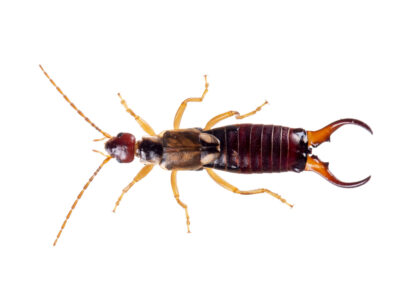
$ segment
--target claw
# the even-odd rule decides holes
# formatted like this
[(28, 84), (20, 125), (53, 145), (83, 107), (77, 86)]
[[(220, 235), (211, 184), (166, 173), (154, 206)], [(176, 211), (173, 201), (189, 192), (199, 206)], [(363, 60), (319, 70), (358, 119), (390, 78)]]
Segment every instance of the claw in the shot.
[[(330, 140), (330, 136), (339, 128), (344, 125), (351, 124), (357, 125), (367, 130), (372, 134), (373, 133), (371, 129), (368, 125), (361, 121), (354, 119), (343, 119), (334, 122), (319, 130), (315, 131), (307, 131), (308, 146), (317, 147), (322, 143)], [(368, 182), (371, 176), (359, 181), (353, 182), (345, 182), (341, 181), (334, 176), (330, 171), (328, 167), (329, 163), (322, 162), (317, 156), (313, 155), (307, 157), (307, 161), (306, 163), (305, 170), (309, 171), (313, 171), (317, 173), (326, 179), (330, 182), (340, 187), (351, 188), (360, 186)]]
[(354, 182), (344, 182), (336, 178), (330, 171), (328, 167), (329, 163), (322, 162), (317, 156), (313, 155), (312, 156), (308, 156), (306, 165), (305, 170), (308, 171), (313, 171), (317, 173), (326, 179), (330, 182), (340, 187), (349, 188), (357, 187), (362, 185), (366, 183), (370, 180), (371, 176), (369, 176), (366, 178), (362, 180)]
[(307, 135), (309, 143), (310, 146), (316, 147), (320, 145), (322, 143), (326, 141), (330, 141), (330, 137), (336, 130), (344, 125), (351, 124), (357, 125), (367, 130), (372, 134), (373, 134), (372, 130), (368, 125), (361, 121), (354, 119), (341, 119), (330, 124), (319, 130), (315, 131), (307, 131)]

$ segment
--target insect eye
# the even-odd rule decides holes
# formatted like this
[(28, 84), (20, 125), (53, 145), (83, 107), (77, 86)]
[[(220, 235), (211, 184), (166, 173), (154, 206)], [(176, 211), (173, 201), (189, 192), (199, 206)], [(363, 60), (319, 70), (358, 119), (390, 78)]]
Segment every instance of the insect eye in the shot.
[(122, 132), (118, 134), (117, 137), (118, 138), (122, 137), (123, 133)]

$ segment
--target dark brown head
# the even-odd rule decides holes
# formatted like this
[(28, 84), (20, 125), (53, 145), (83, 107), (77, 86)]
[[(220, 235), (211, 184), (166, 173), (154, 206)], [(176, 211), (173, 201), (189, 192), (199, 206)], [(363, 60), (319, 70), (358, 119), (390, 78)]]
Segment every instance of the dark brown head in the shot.
[(105, 144), (105, 150), (109, 153), (111, 157), (116, 158), (117, 161), (121, 163), (129, 163), (133, 161), (135, 156), (135, 149), (136, 141), (134, 135), (127, 133), (119, 133), (116, 137), (110, 138)]

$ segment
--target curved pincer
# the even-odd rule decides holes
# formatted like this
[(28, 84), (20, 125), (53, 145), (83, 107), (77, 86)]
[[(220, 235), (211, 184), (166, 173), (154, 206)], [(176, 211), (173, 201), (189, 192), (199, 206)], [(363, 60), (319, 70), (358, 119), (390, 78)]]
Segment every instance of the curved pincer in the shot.
[(326, 179), (333, 184), (334, 184), (340, 187), (349, 188), (357, 187), (362, 185), (366, 183), (370, 180), (371, 176), (369, 176), (366, 178), (362, 180), (354, 182), (344, 182), (336, 178), (330, 171), (328, 167), (329, 163), (323, 162), (317, 157), (317, 156), (313, 155), (312, 156), (308, 156), (306, 165), (305, 170), (308, 171), (313, 171), (317, 173)]
[(317, 147), (318, 146), (322, 143), (328, 141), (330, 141), (330, 137), (336, 130), (344, 125), (351, 124), (357, 125), (367, 130), (372, 134), (373, 134), (372, 130), (368, 125), (363, 122), (356, 119), (352, 119), (348, 118), (350, 119), (342, 119), (334, 122), (317, 131), (307, 131), (307, 135), (309, 146)]
[[(330, 124), (319, 130), (315, 131), (307, 131), (308, 147), (317, 147), (322, 143), (326, 141), (330, 141), (330, 136), (339, 128), (344, 125), (351, 124), (357, 125), (367, 130), (372, 134), (373, 133), (371, 129), (368, 125), (361, 121), (354, 119), (341, 119)], [(340, 187), (351, 188), (360, 186), (368, 182), (371, 176), (359, 181), (353, 182), (344, 182), (336, 178), (330, 171), (328, 167), (329, 163), (322, 162), (317, 156), (313, 155), (308, 155), (306, 164), (305, 169), (307, 171), (313, 171), (317, 173), (326, 179), (330, 182)]]

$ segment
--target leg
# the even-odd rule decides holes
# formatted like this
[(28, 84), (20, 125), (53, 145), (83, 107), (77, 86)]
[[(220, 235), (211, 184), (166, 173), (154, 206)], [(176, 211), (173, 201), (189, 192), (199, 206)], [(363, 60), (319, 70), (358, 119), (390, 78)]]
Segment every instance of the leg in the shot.
[(172, 171), (171, 176), (171, 184), (174, 195), (175, 198), (179, 205), (185, 209), (186, 219), (187, 229), (188, 231), (186, 232), (190, 233), (190, 223), (189, 216), (188, 212), (187, 205), (180, 200), (179, 198), (179, 194), (177, 186), (176, 175), (177, 171)]
[(121, 201), (121, 200), (125, 193), (127, 193), (132, 186), (136, 183), (138, 182), (146, 176), (147, 176), (154, 166), (155, 165), (145, 165), (138, 173), (130, 184), (124, 188), (114, 207), (113, 212), (115, 212)]
[(205, 89), (201, 97), (199, 98), (189, 98), (183, 101), (177, 111), (174, 120), (174, 129), (179, 129), (181, 120), (184, 112), (186, 108), (188, 102), (202, 102), (205, 96), (208, 91), (208, 87), (209, 85), (207, 81), (207, 75), (204, 75), (205, 79)]
[(229, 111), (225, 113), (218, 115), (211, 119), (206, 125), (204, 129), (204, 130), (208, 130), (210, 129), (218, 123), (223, 120), (232, 116), (235, 116), (236, 119), (242, 119), (250, 116), (255, 114), (256, 112), (260, 111), (262, 107), (268, 103), (266, 100), (265, 102), (254, 110), (244, 115), (240, 115), (237, 111)]
[(145, 132), (152, 136), (154, 136), (156, 135), (154, 131), (150, 125), (139, 116), (134, 113), (128, 106), (126, 102), (118, 92), (118, 95), (121, 100), (121, 103), (129, 114), (130, 114), (134, 117), (137, 122)]
[(230, 184), (217, 175), (214, 171), (208, 168), (206, 168), (206, 170), (210, 177), (218, 184), (224, 188), (234, 193), (245, 195), (250, 195), (254, 194), (267, 193), (281, 201), (283, 203), (291, 207), (293, 207), (293, 205), (289, 203), (279, 195), (267, 189), (258, 189), (246, 191), (242, 191), (240, 190), (236, 187)]

